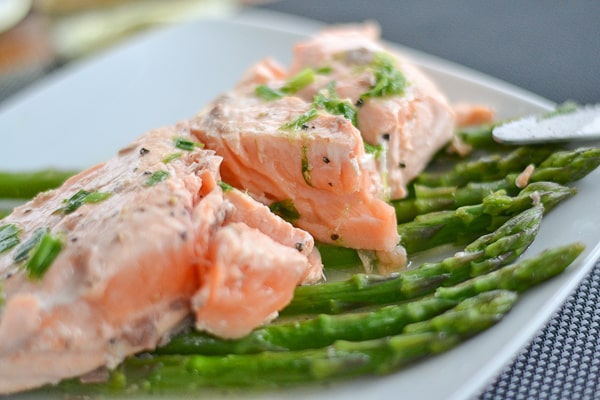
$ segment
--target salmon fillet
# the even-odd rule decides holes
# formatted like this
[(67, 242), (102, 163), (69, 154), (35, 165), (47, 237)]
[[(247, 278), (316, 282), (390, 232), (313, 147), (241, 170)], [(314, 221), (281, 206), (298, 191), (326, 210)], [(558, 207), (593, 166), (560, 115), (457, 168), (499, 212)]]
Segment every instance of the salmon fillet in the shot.
[[(219, 185), (221, 157), (195, 144), (186, 122), (170, 127), (151, 131), (124, 149), (114, 158), (72, 177), (61, 188), (41, 194), (1, 221), (0, 225), (18, 227), (20, 243), (0, 254), (0, 274), (3, 300), (0, 304), (0, 393), (10, 393), (84, 374), (103, 366), (114, 367), (126, 356), (154, 348), (194, 315), (196, 327), (226, 338), (237, 338), (277, 315), (277, 311), (286, 305), (298, 284), (315, 281), (321, 278), (321, 263), (311, 235), (294, 227), (245, 194)], [(40, 229), (63, 246), (45, 271), (33, 266), (39, 253), (23, 251), (23, 245)], [(73, 199), (82, 189), (93, 194), (78, 203)]]
[[(251, 68), (236, 87), (207, 106), (192, 120), (192, 134), (224, 158), (221, 171), (224, 181), (249, 193), (257, 200), (274, 208), (287, 207), (288, 219), (322, 242), (375, 252), (377, 259), (397, 269), (406, 263), (406, 254), (400, 246), (394, 209), (386, 202), (391, 198), (400, 198), (406, 194), (406, 184), (424, 168), (433, 154), (453, 137), (454, 115), (444, 96), (419, 70), (401, 56), (388, 50), (378, 42), (378, 31), (373, 25), (331, 28), (296, 46), (292, 65), (288, 71), (271, 59), (264, 60)], [(397, 78), (402, 86), (398, 92), (365, 95), (385, 79), (389, 81)], [(295, 90), (290, 89), (291, 82), (308, 69), (312, 73), (310, 82)], [(268, 98), (258, 90), (266, 88)]]

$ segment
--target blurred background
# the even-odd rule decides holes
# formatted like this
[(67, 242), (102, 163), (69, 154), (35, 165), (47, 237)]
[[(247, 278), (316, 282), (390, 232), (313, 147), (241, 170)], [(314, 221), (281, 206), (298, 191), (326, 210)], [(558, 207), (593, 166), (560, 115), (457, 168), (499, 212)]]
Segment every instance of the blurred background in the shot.
[(280, 0), (33, 0), (0, 0), (0, 103), (41, 77), (67, 64), (92, 55), (145, 30), (159, 26), (198, 18), (219, 17), (265, 9), (278, 11), (331, 23), (337, 23), (375, 20), (381, 25), (384, 38), (467, 66), (519, 86), (556, 102), (572, 100), (582, 103), (600, 102), (600, 11), (600, 1), (555, 1), (405, 0)]

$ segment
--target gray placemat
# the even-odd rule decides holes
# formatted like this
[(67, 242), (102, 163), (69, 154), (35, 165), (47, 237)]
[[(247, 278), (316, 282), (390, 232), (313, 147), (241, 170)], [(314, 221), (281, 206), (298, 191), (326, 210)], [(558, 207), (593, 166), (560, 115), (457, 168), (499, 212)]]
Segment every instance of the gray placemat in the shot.
[(479, 397), (481, 400), (504, 399), (588, 399), (600, 398), (600, 352), (598, 351), (600, 343), (600, 260), (557, 313), (534, 339)]

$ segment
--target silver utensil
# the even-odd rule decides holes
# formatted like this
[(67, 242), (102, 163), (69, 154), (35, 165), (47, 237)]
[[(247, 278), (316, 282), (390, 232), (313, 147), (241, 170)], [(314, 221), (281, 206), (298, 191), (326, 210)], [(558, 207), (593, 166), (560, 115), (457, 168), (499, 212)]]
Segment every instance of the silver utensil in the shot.
[(600, 139), (600, 104), (562, 109), (542, 115), (526, 117), (505, 123), (494, 128), (492, 133), (495, 140), (501, 143), (510, 144), (529, 144), (568, 141), (590, 141)]

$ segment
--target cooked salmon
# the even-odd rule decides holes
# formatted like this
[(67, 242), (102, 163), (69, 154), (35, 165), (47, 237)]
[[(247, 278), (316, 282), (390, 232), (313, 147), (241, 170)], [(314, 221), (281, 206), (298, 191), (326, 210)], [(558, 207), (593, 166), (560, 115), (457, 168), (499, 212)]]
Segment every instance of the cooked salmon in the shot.
[[(405, 196), (407, 183), (426, 166), (432, 155), (453, 137), (454, 114), (442, 93), (411, 63), (378, 43), (378, 30), (371, 25), (326, 29), (295, 48), (293, 65), (287, 70), (273, 60), (267, 59), (252, 67), (237, 86), (204, 108), (192, 121), (192, 133), (224, 159), (221, 171), (224, 181), (248, 193), (261, 202), (277, 208), (282, 204), (290, 208), (289, 219), (297, 226), (308, 231), (319, 241), (374, 252), (380, 261), (398, 268), (406, 262), (406, 254), (399, 245), (395, 212), (386, 200)], [(303, 85), (297, 84), (301, 76), (308, 77)]]
[[(220, 185), (219, 169), (222, 159), (211, 150), (204, 149), (190, 133), (187, 122), (151, 131), (121, 151), (112, 159), (72, 177), (59, 189), (42, 193), (1, 221), (1, 227), (13, 227), (20, 242), (0, 254), (0, 272), (3, 301), (0, 310), (0, 393), (10, 393), (84, 374), (103, 366), (114, 367), (125, 357), (140, 351), (154, 348), (194, 315), (196, 327), (226, 338), (239, 337), (272, 318), (291, 298), (296, 285), (321, 279), (321, 263), (311, 235), (294, 227), (245, 194)], [(59, 252), (45, 266), (42, 248), (45, 238), (53, 238)], [(25, 247), (36, 232), (43, 232), (41, 243), (27, 251)]]

